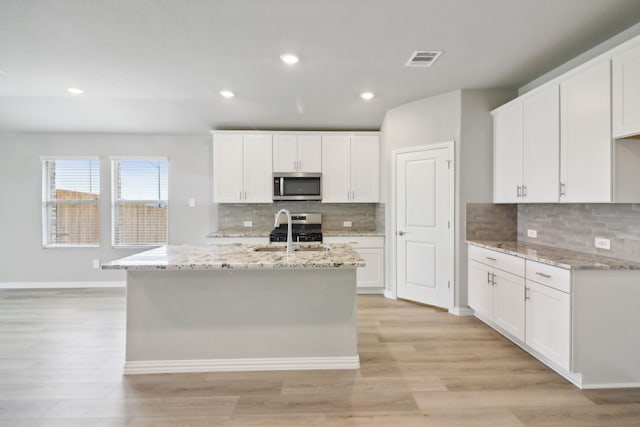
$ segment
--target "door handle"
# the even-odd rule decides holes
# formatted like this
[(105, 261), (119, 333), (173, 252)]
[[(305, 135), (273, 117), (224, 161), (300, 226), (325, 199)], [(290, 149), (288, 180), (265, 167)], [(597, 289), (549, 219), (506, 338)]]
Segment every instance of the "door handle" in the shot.
[(522, 186), (518, 185), (517, 188), (517, 196), (518, 198), (522, 197), (522, 189), (521, 191)]
[(402, 236), (406, 234), (407, 233), (403, 231), (399, 231), (396, 233), (400, 236)]

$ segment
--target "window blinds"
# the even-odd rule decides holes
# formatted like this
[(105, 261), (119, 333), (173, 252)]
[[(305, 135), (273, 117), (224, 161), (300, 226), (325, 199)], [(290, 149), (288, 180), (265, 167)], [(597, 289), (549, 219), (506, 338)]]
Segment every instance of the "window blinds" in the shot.
[(168, 178), (168, 161), (164, 159), (137, 159), (133, 160), (121, 159), (114, 159), (112, 163), (112, 238), (114, 246), (134, 246), (161, 245), (167, 243)]
[(43, 243), (44, 247), (63, 246), (98, 246), (100, 242), (99, 204), (100, 196), (100, 170), (99, 159), (42, 159), (42, 177), (43, 187), (42, 196), (43, 216)]

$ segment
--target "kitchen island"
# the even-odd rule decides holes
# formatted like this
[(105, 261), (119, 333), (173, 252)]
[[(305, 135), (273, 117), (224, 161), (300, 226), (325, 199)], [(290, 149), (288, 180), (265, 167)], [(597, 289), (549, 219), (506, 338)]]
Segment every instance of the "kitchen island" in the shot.
[(365, 263), (349, 245), (302, 246), (288, 255), (274, 245), (196, 245), (164, 246), (104, 264), (102, 269), (125, 269), (127, 274), (127, 312), (125, 374), (215, 371), (321, 369), (358, 369), (356, 309), (356, 269)]

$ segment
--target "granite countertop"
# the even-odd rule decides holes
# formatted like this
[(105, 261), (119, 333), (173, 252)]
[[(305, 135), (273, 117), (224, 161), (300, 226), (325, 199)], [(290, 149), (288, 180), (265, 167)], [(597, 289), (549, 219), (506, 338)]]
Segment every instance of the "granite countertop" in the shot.
[[(113, 261), (102, 265), (102, 269), (149, 270), (209, 270), (232, 269), (288, 269), (311, 268), (355, 268), (365, 266), (365, 262), (349, 245), (343, 244), (322, 245), (331, 248), (325, 251), (296, 251), (288, 256), (283, 252), (259, 252), (254, 249), (266, 245), (231, 244), (212, 245), (170, 245), (160, 247)], [(312, 244), (293, 245), (302, 248), (313, 246)]]
[(584, 253), (575, 251), (518, 241), (467, 240), (467, 242), (474, 245), (535, 261), (566, 269), (579, 270), (640, 270), (640, 263), (636, 262), (593, 254)]
[[(243, 230), (224, 230), (222, 231), (215, 231), (205, 236), (206, 238), (242, 237), (268, 237), (271, 230), (267, 231)], [(323, 230), (323, 236), (327, 236), (331, 237), (338, 236), (352, 236), (356, 237), (361, 236), (383, 236), (386, 234), (382, 231), (374, 230), (350, 230), (346, 229), (338, 230)]]

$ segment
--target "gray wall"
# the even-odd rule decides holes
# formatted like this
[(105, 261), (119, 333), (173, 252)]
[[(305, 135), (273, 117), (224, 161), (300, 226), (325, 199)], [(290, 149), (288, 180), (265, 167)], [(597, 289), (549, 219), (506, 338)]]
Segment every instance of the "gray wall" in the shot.
[[(456, 174), (455, 193), (455, 307), (466, 307), (466, 285), (465, 206), (467, 202), (490, 202), (492, 195), (492, 121), (489, 111), (516, 96), (514, 90), (462, 90), (447, 93), (410, 103), (389, 111), (385, 117), (381, 130), (381, 182), (382, 200), (387, 206), (386, 225), (387, 243), (391, 245), (395, 228), (391, 221), (390, 209), (392, 152), (399, 149), (433, 144), (449, 141), (455, 141)], [(393, 255), (392, 248), (388, 245), (387, 256), (387, 282), (388, 291), (393, 281), (392, 273)]]
[[(177, 244), (202, 242), (204, 237), (215, 225), (210, 213), (211, 201), (210, 180), (211, 144), (209, 136), (167, 136), (68, 134), (25, 134), (15, 135), (1, 134), (0, 139), (0, 197), (0, 235), (4, 241), (0, 248), (0, 282), (37, 282), (124, 281), (124, 272), (92, 269), (92, 260), (109, 261), (141, 250), (131, 249), (115, 249), (111, 247), (110, 199), (111, 195), (109, 156), (167, 156), (169, 160), (169, 242)], [(101, 246), (97, 248), (42, 248), (41, 169), (40, 156), (83, 156), (100, 156), (101, 163)], [(196, 208), (189, 208), (187, 202), (190, 197), (196, 198)]]

